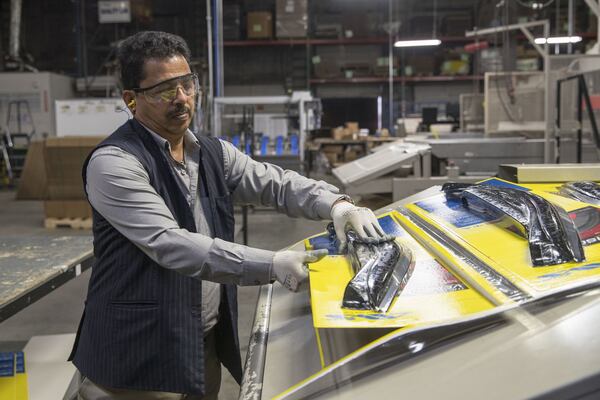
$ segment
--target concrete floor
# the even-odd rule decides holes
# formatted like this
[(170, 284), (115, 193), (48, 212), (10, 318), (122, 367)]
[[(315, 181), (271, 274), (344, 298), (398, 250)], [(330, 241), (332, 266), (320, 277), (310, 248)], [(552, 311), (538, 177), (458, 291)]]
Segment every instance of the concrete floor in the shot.
[[(0, 324), (0, 351), (14, 351), (22, 349), (29, 339), (34, 336), (75, 332), (83, 309), (83, 301), (86, 295), (88, 281), (90, 274), (89, 269), (79, 277), (69, 282)], [(272, 211), (255, 211), (249, 215), (249, 245), (263, 249), (276, 250), (286, 247), (306, 237), (324, 230), (326, 222), (290, 218)], [(42, 226), (43, 220), (43, 209), (42, 202), (14, 200), (14, 192), (2, 191), (0, 195), (0, 236), (23, 236), (48, 233)], [(244, 358), (247, 347), (249, 334), (253, 320), (258, 291), (257, 287), (242, 287), (239, 291), (239, 321), (241, 350)], [(223, 400), (237, 399), (239, 387), (225, 370), (219, 398)], [(90, 234), (85, 231), (72, 231), (77, 234)], [(56, 234), (66, 234), (63, 229)]]

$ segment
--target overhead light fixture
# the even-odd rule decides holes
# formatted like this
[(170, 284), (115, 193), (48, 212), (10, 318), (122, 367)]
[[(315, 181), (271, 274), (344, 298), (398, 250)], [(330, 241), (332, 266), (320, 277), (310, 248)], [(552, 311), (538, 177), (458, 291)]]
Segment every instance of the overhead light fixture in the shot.
[(559, 37), (539, 38), (535, 38), (535, 43), (538, 44), (560, 44), (577, 43), (582, 41), (582, 37), (580, 36), (565, 36), (563, 37)]
[(395, 47), (416, 47), (433, 46), (437, 46), (441, 44), (441, 40), (437, 39), (427, 39), (425, 40), (404, 40), (396, 41), (394, 44)]

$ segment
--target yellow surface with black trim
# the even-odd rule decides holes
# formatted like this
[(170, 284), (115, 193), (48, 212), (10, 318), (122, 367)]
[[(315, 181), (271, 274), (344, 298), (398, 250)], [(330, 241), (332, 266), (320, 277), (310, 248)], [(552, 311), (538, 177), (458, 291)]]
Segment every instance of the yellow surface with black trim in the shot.
[[(456, 276), (434, 258), (413, 238), (398, 223), (400, 215), (394, 210), (379, 217), (391, 216), (396, 227), (397, 240), (412, 250), (415, 260), (415, 267), (406, 287), (393, 302), (388, 312), (381, 312), (345, 309), (341, 307), (345, 288), (354, 275), (347, 257), (339, 255), (328, 256), (316, 263), (310, 264), (310, 291), (314, 328), (387, 328), (412, 327), (437, 321), (441, 322), (487, 310), (494, 307), (493, 303)], [(305, 241), (306, 248), (311, 249), (310, 238)]]
[[(586, 279), (597, 279), (600, 274), (600, 244), (593, 236), (584, 247), (586, 261), (579, 263), (568, 263), (550, 266), (532, 267), (527, 239), (506, 218), (464, 226), (456, 223), (457, 218), (443, 211), (446, 202), (444, 194), (440, 192), (437, 196), (408, 205), (406, 208), (439, 229), (469, 252), (501, 274), (529, 295), (539, 296), (575, 283), (580, 283)], [(533, 192), (567, 211), (572, 217), (583, 210), (594, 218), (600, 215), (596, 207), (559, 195), (558, 190), (561, 184), (516, 184), (493, 178), (483, 182), (494, 184), (507, 185)]]

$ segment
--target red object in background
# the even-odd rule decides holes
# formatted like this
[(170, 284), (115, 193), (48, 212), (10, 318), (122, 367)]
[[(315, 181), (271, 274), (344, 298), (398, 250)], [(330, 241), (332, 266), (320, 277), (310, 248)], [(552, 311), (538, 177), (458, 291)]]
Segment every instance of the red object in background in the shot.
[(489, 42), (487, 41), (482, 41), (478, 42), (470, 43), (464, 46), (465, 51), (470, 53), (474, 53), (481, 50), (489, 48)]
[[(578, 231), (580, 238), (584, 243), (583, 244), (585, 245), (597, 242), (597, 239), (590, 241), (590, 239), (600, 238), (600, 209), (589, 206), (581, 209), (575, 210), (569, 213), (569, 217), (573, 220)], [(585, 243), (589, 241), (591, 243)]]
[[(600, 110), (600, 95), (590, 95), (590, 100), (592, 108), (592, 110)], [(585, 111), (586, 108), (586, 104), (585, 101), (582, 101), (582, 107)]]

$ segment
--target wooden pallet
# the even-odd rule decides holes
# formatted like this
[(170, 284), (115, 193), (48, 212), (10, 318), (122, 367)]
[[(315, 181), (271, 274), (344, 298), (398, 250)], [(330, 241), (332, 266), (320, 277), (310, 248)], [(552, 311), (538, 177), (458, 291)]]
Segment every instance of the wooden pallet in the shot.
[(82, 229), (92, 229), (92, 218), (45, 218), (44, 224), (46, 228), (52, 229), (59, 228)]

